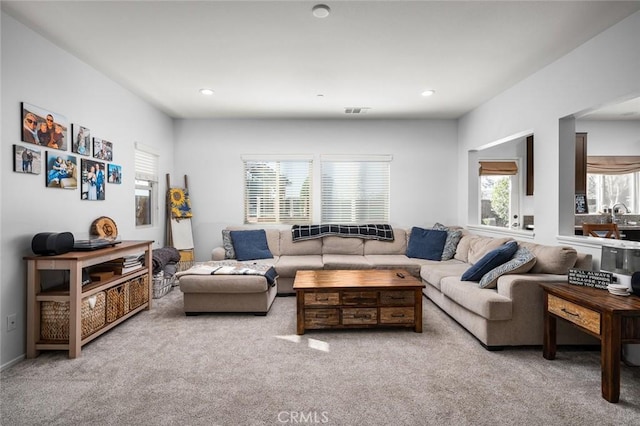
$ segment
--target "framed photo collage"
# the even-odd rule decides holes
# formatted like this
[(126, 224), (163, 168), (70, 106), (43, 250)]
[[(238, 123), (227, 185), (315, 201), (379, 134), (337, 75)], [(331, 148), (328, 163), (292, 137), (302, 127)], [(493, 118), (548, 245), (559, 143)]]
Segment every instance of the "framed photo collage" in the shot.
[(21, 140), (24, 144), (13, 144), (14, 172), (38, 175), (45, 172), (45, 187), (72, 190), (80, 189), (81, 200), (105, 200), (106, 184), (122, 184), (122, 167), (113, 163), (113, 143), (97, 137), (92, 138), (90, 128), (74, 123), (70, 125), (64, 115), (24, 102), (21, 105)]

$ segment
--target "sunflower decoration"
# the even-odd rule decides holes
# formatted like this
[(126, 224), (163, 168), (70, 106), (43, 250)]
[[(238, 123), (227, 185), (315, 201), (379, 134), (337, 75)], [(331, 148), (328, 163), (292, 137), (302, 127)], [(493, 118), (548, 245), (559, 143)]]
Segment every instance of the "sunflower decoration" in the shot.
[(191, 207), (187, 189), (177, 188), (170, 188), (169, 191), (169, 196), (171, 213), (173, 218), (188, 218), (192, 217)]

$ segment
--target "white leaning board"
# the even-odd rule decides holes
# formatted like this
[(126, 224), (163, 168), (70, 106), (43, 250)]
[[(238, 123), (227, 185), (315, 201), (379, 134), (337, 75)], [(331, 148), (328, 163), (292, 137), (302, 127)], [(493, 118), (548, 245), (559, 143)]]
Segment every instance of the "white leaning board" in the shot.
[(192, 249), (194, 248), (193, 237), (191, 223), (191, 219), (189, 218), (177, 220), (173, 218), (171, 220), (171, 228), (172, 246), (179, 250)]

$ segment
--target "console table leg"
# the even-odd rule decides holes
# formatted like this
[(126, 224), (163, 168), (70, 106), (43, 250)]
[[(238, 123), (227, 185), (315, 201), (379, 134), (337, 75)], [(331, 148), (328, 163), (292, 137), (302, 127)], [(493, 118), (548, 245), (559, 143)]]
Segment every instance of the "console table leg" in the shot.
[(620, 384), (621, 341), (621, 317), (605, 311), (602, 316), (601, 351), (602, 389), (602, 397), (613, 404), (619, 402)]
[(556, 330), (557, 332), (556, 323), (556, 318), (549, 314), (548, 309), (548, 305), (547, 294), (545, 291), (544, 296), (544, 313), (543, 350), (543, 357), (546, 359), (551, 360), (555, 359), (556, 353), (557, 343)]

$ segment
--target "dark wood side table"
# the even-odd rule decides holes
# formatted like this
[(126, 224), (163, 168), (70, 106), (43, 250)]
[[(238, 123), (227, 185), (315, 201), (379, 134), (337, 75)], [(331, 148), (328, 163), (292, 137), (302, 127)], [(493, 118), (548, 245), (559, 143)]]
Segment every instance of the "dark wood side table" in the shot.
[(556, 319), (561, 318), (568, 321), (583, 331), (601, 340), (602, 397), (613, 403), (619, 402), (620, 383), (621, 345), (627, 343), (640, 343), (640, 297), (632, 295), (627, 297), (612, 295), (606, 290), (568, 284), (550, 284), (540, 283), (544, 291), (544, 326), (543, 355), (545, 359), (554, 360), (556, 353)]

